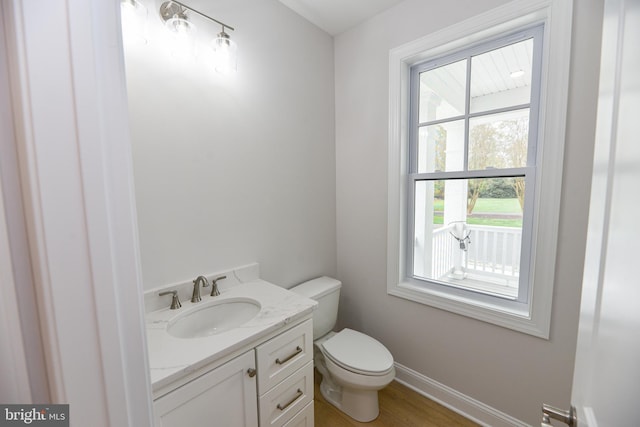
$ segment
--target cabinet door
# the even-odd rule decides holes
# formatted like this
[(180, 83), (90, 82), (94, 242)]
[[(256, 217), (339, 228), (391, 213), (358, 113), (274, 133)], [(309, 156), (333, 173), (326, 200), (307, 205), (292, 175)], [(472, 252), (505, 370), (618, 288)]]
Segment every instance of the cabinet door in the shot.
[(211, 371), (158, 399), (154, 403), (154, 413), (156, 427), (200, 427), (221, 426), (258, 427), (256, 387), (256, 378), (248, 374), (248, 369), (255, 369), (255, 362), (254, 351), (252, 350)]

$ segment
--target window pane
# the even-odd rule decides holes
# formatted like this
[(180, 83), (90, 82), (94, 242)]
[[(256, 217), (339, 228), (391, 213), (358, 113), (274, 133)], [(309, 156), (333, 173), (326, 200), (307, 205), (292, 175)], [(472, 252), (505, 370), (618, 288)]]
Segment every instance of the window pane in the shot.
[(423, 123), (425, 122), (459, 116), (465, 113), (466, 85), (466, 67), (467, 59), (420, 73), (419, 122)]
[(423, 173), (439, 171), (459, 171), (464, 169), (464, 120), (459, 120), (419, 128), (418, 143), (418, 173)]
[(415, 225), (413, 274), (417, 277), (435, 281), (456, 287), (511, 299), (516, 299), (518, 292), (522, 230), (522, 207), (524, 203), (524, 177), (510, 177), (504, 178), (461, 179), (420, 181), (415, 183)]
[(469, 170), (479, 170), (491, 168), (509, 168), (526, 167), (527, 161), (529, 122), (529, 109), (522, 109), (509, 112), (478, 117), (470, 119), (469, 148)]
[(533, 38), (497, 49), (472, 57), (471, 68), (471, 92), (470, 109), (471, 113), (492, 110), (516, 105), (529, 104), (531, 95), (532, 60), (533, 44)]

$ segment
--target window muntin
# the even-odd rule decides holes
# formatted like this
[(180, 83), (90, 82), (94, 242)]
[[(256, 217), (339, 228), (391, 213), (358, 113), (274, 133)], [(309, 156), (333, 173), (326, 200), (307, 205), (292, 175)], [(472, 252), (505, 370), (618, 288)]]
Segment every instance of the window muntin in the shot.
[(527, 304), (529, 295), (528, 275), (520, 272), (529, 272), (532, 217), (536, 146), (537, 113), (530, 108), (537, 106), (538, 96), (531, 87), (539, 87), (540, 64), (534, 63), (534, 48), (541, 49), (541, 27), (535, 27), (498, 40), (484, 43), (447, 57), (416, 64), (411, 69), (412, 112), (411, 116), (408, 184), (410, 207), (409, 212), (407, 272), (417, 285), (433, 289), (442, 288), (451, 292), (483, 300), (498, 298), (499, 304)]

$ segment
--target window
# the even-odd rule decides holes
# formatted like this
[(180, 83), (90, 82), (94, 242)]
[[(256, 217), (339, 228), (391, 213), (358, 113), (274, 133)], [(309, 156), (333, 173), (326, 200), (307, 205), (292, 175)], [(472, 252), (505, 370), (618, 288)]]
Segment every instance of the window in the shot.
[(390, 126), (389, 135), (388, 264), (387, 290), (390, 294), (544, 338), (548, 337), (553, 289), (569, 72), (571, 9), (570, 2), (547, 0), (525, 0), (517, 5), (507, 4), (482, 15), (392, 50), (390, 54)]
[(533, 203), (528, 203), (535, 191), (537, 113), (539, 92), (542, 27), (538, 26), (439, 58), (418, 63), (411, 67), (409, 136), (407, 198), (410, 205), (407, 232), (407, 271), (416, 284), (434, 289), (445, 286), (447, 291), (515, 308), (529, 299), (527, 274), (530, 257), (530, 236), (532, 227)]

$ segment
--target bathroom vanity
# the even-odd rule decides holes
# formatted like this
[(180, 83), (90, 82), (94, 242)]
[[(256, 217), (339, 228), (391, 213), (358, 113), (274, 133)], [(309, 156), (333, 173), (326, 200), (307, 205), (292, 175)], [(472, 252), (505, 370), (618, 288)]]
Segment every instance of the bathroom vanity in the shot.
[[(146, 318), (155, 423), (157, 427), (207, 426), (296, 427), (313, 426), (313, 347), (311, 314), (317, 303), (262, 280), (257, 279), (229, 284), (223, 288), (219, 296), (203, 296), (202, 301), (195, 303), (183, 299), (182, 308), (170, 310), (168, 300), (165, 308), (147, 312)], [(189, 293), (188, 283), (178, 289), (181, 296)], [(210, 319), (216, 319), (215, 324), (223, 327), (206, 325)]]

